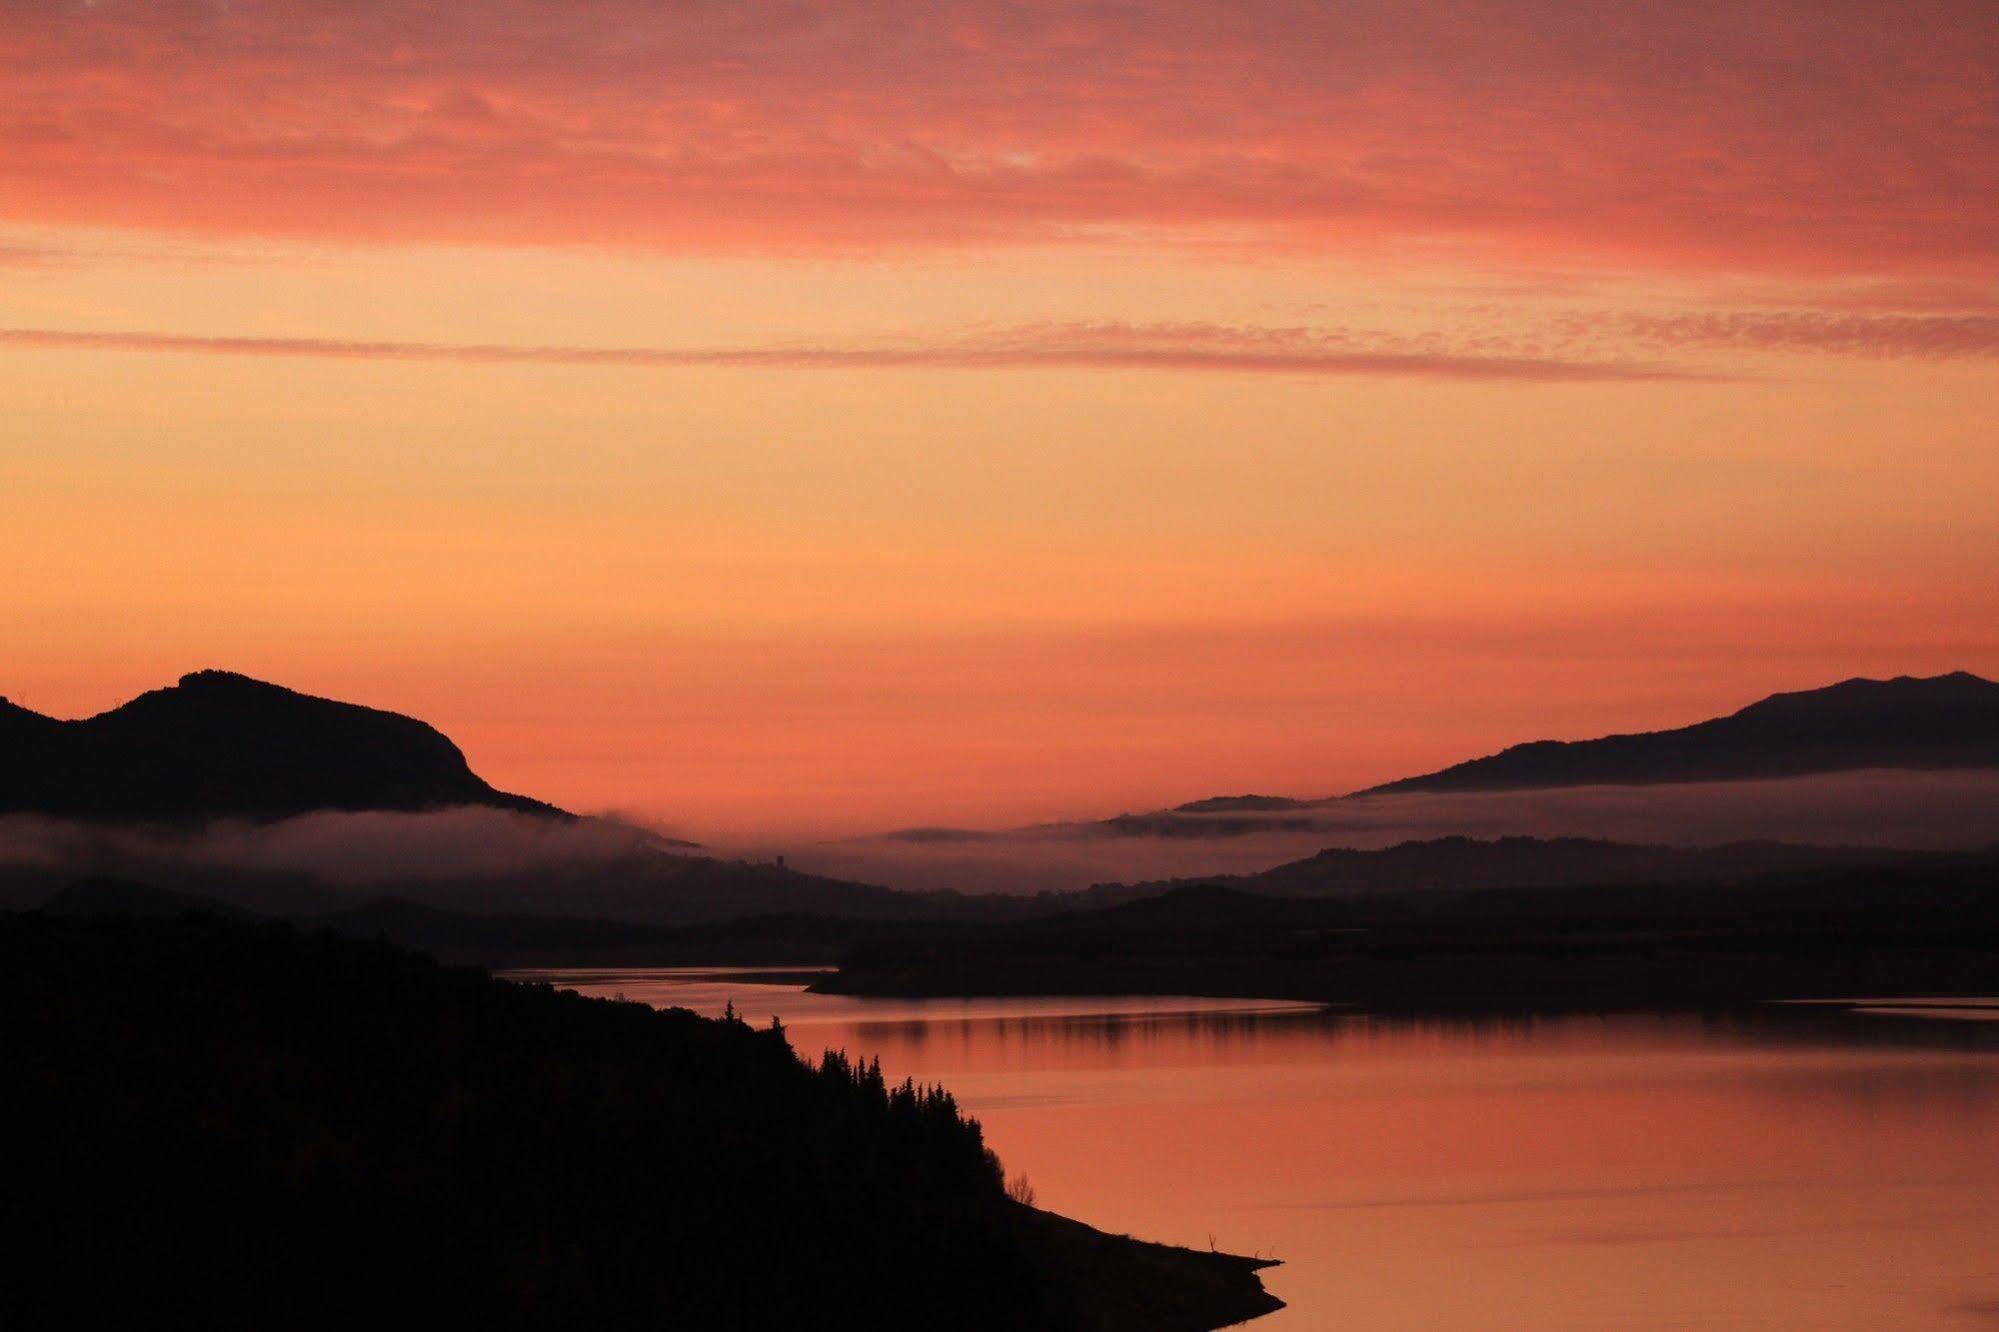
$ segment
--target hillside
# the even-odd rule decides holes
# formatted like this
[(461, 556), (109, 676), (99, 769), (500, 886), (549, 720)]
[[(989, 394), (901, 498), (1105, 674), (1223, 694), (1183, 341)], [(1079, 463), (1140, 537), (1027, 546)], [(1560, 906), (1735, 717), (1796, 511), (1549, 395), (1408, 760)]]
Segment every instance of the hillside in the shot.
[(1282, 832), (1337, 831), (1339, 810), (1354, 797), (1526, 790), (1595, 785), (1650, 785), (1790, 778), (1878, 769), (1921, 771), (1999, 770), (1999, 683), (1960, 671), (1928, 678), (1853, 679), (1821, 688), (1771, 695), (1731, 714), (1678, 728), (1573, 741), (1533, 740), (1427, 774), (1391, 781), (1342, 796), (1305, 799), (1260, 794), (1207, 797), (1160, 809), (1067, 826), (1074, 833), (1187, 840), (1241, 837)]
[(1377, 850), (1336, 847), (1254, 874), (1097, 885), (1075, 896), (1078, 905), (1108, 905), (1157, 896), (1189, 883), (1226, 883), (1250, 893), (1282, 897), (1350, 897), (1377, 893), (1589, 884), (1619, 884), (1716, 880), (1783, 871), (1846, 868), (1912, 859), (1915, 853), (1873, 848), (1845, 848), (1751, 841), (1704, 848), (1635, 844), (1585, 838), (1504, 837), (1491, 840), (1454, 836), (1401, 843)]
[(540, 801), (496, 790), (473, 773), (459, 748), (433, 727), (411, 717), (303, 694), (225, 671), (201, 671), (86, 720), (60, 721), (11, 704), (0, 705), (0, 810), (72, 817), (192, 822), (224, 818), (275, 819), (316, 811), (416, 811), (476, 805), (560, 818), (562, 812)]
[[(0, 700), (0, 813), (34, 814), (65, 821), (65, 830), (37, 851), (0, 864), (0, 908), (37, 905), (74, 878), (105, 877), (148, 883), (260, 914), (307, 917), (390, 897), (461, 911), (606, 918), (669, 925), (794, 910), (892, 918), (933, 915), (947, 904), (864, 884), (698, 854), (699, 847), (625, 825), (575, 817), (542, 801), (497, 790), (473, 773), (460, 749), (441, 732), (416, 718), (308, 695), (231, 673), (205, 670), (91, 718), (64, 722)], [(339, 815), (436, 816), (430, 823), (414, 818), (341, 823)], [(497, 848), (493, 862), (468, 866), (465, 853)], [(228, 821), (253, 823), (256, 831), (210, 829)], [(286, 821), (313, 818), (322, 823), (287, 833)]]
[(11, 1273), (0, 1307), (8, 1326), (85, 1325), (100, 1317), (149, 1326), (326, 1327), (426, 1321), (448, 1326), (587, 1326), (612, 1322), (691, 1329), (853, 1326), (1199, 1332), (1277, 1308), (1255, 1277), (1256, 1262), (1115, 1238), (1011, 1202), (979, 1130), (942, 1090), (887, 1086), (879, 1072), (831, 1055), (814, 1068), (795, 1057), (781, 1032), (502, 982), (384, 946), (191, 915), (171, 920), (0, 914), (0, 1021), (11, 1036), (0, 1079), (13, 1137), (0, 1224)]
[(1671, 730), (1615, 735), (1584, 741), (1537, 740), (1437, 771), (1376, 786), (1358, 794), (1431, 793), (1608, 784), (1651, 784), (1787, 777), (1865, 769), (1928, 769), (1999, 768), (1999, 684), (1962, 671), (1930, 678), (1853, 679), (1819, 689), (1769, 696), (1730, 715)]

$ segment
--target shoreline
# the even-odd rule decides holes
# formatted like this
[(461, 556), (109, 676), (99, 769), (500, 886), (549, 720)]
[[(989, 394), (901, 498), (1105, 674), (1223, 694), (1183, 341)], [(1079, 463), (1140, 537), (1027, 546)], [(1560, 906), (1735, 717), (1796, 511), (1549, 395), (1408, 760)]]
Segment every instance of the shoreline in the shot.
[[(830, 1307), (887, 1326), (958, 1326), (983, 1332), (1213, 1332), (1283, 1307), (1256, 1276), (1270, 1260), (1181, 1248), (1103, 1232), (1006, 1196), (1003, 1167), (944, 1086), (890, 1085), (877, 1064), (801, 1054), (778, 1029), (503, 980), (478, 967), (445, 965), (399, 946), (201, 914), (69, 916), (0, 912), (0, 988), (22, 1049), (0, 1082), (39, 1152), (14, 1182), (27, 1211), (56, 1218), (22, 1255), (41, 1280), (18, 1292), (24, 1309), (72, 1307), (104, 1263), (139, 1276), (82, 1304), (126, 1319), (125, 1290), (164, 1300), (216, 1328), (349, 1321), (391, 1295), (413, 1314), (471, 1309), (475, 1321), (553, 1321), (580, 1306), (687, 1327), (801, 1326)], [(351, 1089), (394, 1087), (384, 1109)], [(696, 1211), (652, 1201), (699, 1196)], [(348, 1304), (310, 1306), (327, 1289)]]

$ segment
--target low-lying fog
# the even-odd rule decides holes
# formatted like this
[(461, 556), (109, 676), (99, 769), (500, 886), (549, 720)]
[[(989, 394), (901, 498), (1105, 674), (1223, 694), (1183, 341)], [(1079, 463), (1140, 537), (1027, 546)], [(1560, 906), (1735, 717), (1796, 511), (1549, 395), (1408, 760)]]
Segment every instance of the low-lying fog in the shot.
[[(905, 889), (1019, 893), (1080, 888), (1098, 882), (1253, 872), (1333, 846), (1374, 847), (1436, 836), (1568, 835), (1693, 845), (1752, 839), (1919, 848), (1975, 847), (1999, 843), (1999, 772), (1870, 772), (1774, 781), (1473, 794), (1365, 796), (1269, 813), (1173, 816), (1170, 835), (1136, 833), (1127, 825), (1083, 822), (989, 832), (933, 830), (828, 841), (717, 843), (706, 853), (768, 861), (781, 854), (793, 869)], [(468, 808), (421, 814), (323, 813), (264, 824), (227, 821), (196, 830), (114, 828), (20, 815), (0, 817), (0, 870), (143, 874), (149, 866), (175, 865), (304, 878), (362, 895), (373, 885), (448, 878), (462, 880), (602, 867), (681, 848), (622, 818), (556, 822), (512, 812)]]
[(1374, 848), (1439, 836), (1581, 836), (1623, 841), (1699, 845), (1756, 839), (1928, 849), (1974, 848), (1999, 843), (1999, 772), (1868, 771), (1779, 780), (1432, 795), (1418, 794), (1356, 797), (1274, 812), (1174, 816), (1174, 836), (1133, 835), (1103, 823), (1074, 823), (979, 834), (933, 829), (807, 845), (738, 847), (737, 854), (783, 853), (800, 870), (910, 889), (948, 888), (968, 892), (1026, 892), (1082, 888), (1092, 883), (1255, 872), (1335, 846)]

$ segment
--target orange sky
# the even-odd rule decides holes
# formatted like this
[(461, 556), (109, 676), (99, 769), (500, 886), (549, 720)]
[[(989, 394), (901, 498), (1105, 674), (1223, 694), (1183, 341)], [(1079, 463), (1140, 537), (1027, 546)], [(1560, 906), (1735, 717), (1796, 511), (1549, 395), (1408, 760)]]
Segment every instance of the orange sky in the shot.
[(1999, 669), (1999, 17), (1988, 3), (1569, 7), (1545, 3), (1140, 5), (367, 4), (0, 3), (0, 632), (8, 697), (71, 716), (208, 665), (425, 715), (457, 737), (490, 779), (580, 808), (631, 808), (701, 835), (1080, 815), (1240, 789), (1322, 794), (1525, 738), (1670, 723), (1849, 674)]

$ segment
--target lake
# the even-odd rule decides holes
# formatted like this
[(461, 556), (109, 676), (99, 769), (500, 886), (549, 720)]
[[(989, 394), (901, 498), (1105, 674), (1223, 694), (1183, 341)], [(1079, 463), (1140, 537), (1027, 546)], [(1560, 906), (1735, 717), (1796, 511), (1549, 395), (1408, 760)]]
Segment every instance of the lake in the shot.
[(1038, 1204), (1114, 1232), (1283, 1259), (1265, 1281), (1291, 1307), (1252, 1326), (1274, 1332), (1314, 1329), (1736, 1328), (1857, 1329), (1999, 1329), (1999, 1021), (1993, 1002), (1896, 1002), (1871, 1013), (1824, 1005), (1771, 1005), (1749, 1016), (1587, 1016), (1499, 1020), (1393, 1019), (1261, 1001), (1153, 998), (878, 1000), (808, 994), (788, 977), (677, 969), (519, 973), (578, 990), (719, 1014), (728, 1002), (759, 1025), (779, 1014), (801, 1053), (833, 1047), (880, 1059), (887, 1076), (944, 1083), (977, 1118), (1010, 1170), (1031, 1180)]

